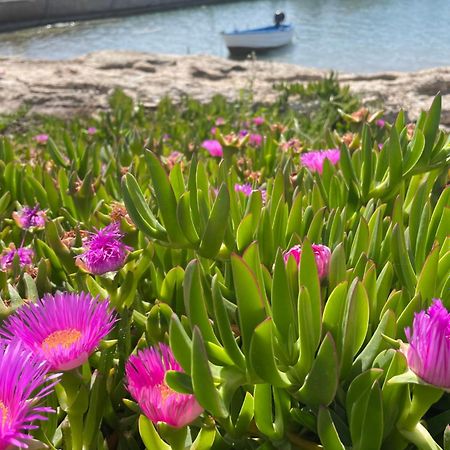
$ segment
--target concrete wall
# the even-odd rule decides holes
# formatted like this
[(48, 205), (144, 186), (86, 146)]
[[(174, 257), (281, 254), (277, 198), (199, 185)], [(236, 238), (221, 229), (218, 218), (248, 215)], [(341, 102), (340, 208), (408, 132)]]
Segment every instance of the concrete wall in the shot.
[(0, 0), (0, 32), (22, 28), (53, 23), (60, 21), (68, 21), (99, 18), (150, 11), (157, 11), (196, 5), (219, 3), (223, 4), (224, 0)]

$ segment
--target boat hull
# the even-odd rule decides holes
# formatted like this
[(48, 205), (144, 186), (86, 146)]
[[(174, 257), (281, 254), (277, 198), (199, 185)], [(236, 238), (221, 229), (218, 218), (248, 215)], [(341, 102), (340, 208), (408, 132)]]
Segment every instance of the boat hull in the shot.
[(271, 27), (266, 29), (256, 30), (249, 30), (241, 32), (226, 33), (222, 33), (222, 35), (226, 45), (230, 51), (255, 50), (267, 50), (283, 46), (290, 43), (294, 34), (294, 29), (290, 26), (284, 26), (281, 28)]

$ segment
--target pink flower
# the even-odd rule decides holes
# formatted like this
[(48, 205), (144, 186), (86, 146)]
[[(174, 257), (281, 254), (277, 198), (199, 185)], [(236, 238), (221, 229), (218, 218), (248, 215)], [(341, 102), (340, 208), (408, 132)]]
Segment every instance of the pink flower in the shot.
[(208, 151), (211, 156), (216, 157), (222, 157), (223, 155), (223, 150), (221, 145), (219, 141), (215, 140), (206, 140), (202, 142), (202, 147)]
[(215, 135), (217, 131), (217, 126), (216, 128), (215, 126), (211, 128), (210, 131), (211, 135), (215, 136)]
[(115, 222), (92, 234), (85, 244), (85, 251), (77, 258), (77, 264), (84, 269), (92, 274), (99, 275), (120, 269), (123, 265), (126, 259), (128, 252), (131, 248), (127, 246), (122, 242), (123, 234), (120, 230), (120, 222)]
[(246, 196), (250, 196), (253, 191), (253, 189), (251, 185), (247, 183), (245, 184), (235, 184), (234, 188), (236, 192), (241, 192)]
[(13, 218), (16, 222), (18, 226), (24, 229), (29, 229), (34, 227), (41, 228), (45, 227), (46, 215), (45, 211), (39, 209), (39, 205), (36, 205), (33, 209), (25, 205), (20, 211), (12, 213)]
[(35, 141), (40, 144), (46, 144), (49, 138), (50, 137), (46, 134), (39, 134), (35, 136), (34, 137)]
[(330, 149), (328, 150), (314, 151), (303, 153), (300, 157), (302, 164), (307, 167), (310, 171), (315, 172), (322, 174), (323, 168), (324, 160), (327, 159), (334, 165), (338, 164), (340, 157), (340, 153), (339, 149)]
[(252, 146), (256, 147), (260, 147), (262, 143), (263, 139), (261, 135), (259, 134), (250, 134), (249, 139), (249, 144)]
[(43, 298), (35, 303), (31, 303), (20, 308), (4, 322), (4, 329), (0, 330), (0, 336), (10, 342), (20, 341), (23, 345), (48, 363), (51, 369), (55, 371), (63, 371), (70, 370), (85, 363), (104, 337), (112, 330), (115, 321), (114, 314), (109, 311), (109, 300), (101, 301), (86, 293), (73, 293), (65, 292), (54, 295), (45, 294)]
[(96, 134), (97, 133), (97, 129), (94, 127), (89, 127), (87, 130), (87, 134), (92, 135)]
[(32, 249), (24, 247), (15, 248), (14, 244), (10, 244), (9, 248), (4, 250), (0, 259), (0, 270), (5, 271), (13, 267), (14, 259), (17, 254), (19, 261), (20, 267), (24, 267), (32, 265), (32, 259), (34, 255), (34, 251)]
[(433, 303), (427, 310), (415, 314), (412, 329), (408, 328), (405, 331), (409, 344), (406, 354), (410, 369), (423, 380), (430, 384), (443, 389), (450, 390), (450, 313), (443, 305), (441, 299), (434, 299)]
[(263, 124), (264, 124), (265, 120), (263, 117), (257, 116), (259, 117), (254, 117), (252, 120), (253, 124), (257, 126), (259, 126)]
[(204, 411), (193, 395), (176, 393), (165, 383), (165, 375), (168, 370), (183, 372), (182, 368), (175, 359), (171, 350), (167, 345), (161, 343), (158, 347), (147, 348), (130, 357), (126, 365), (126, 374), (129, 391), (147, 417), (154, 423), (162, 422), (176, 428), (181, 428), (189, 424)]
[[(0, 385), (0, 449), (27, 448), (27, 441), (34, 437), (29, 434), (29, 430), (39, 428), (33, 423), (38, 420), (48, 420), (43, 414), (55, 412), (49, 407), (38, 406), (40, 400), (49, 394), (58, 380), (58, 375), (47, 377), (48, 364), (18, 343), (8, 344), (0, 341), (0, 372), (1, 376)], [(51, 382), (45, 385), (47, 381)]]
[[(317, 265), (318, 273), (320, 279), (324, 279), (328, 274), (330, 258), (331, 258), (331, 250), (327, 246), (318, 244), (312, 244), (312, 249), (314, 253), (316, 265)], [(297, 264), (300, 265), (301, 259), (301, 254), (302, 250), (300, 245), (296, 245), (283, 254), (285, 263), (287, 263), (291, 255), (294, 258)]]
[(385, 125), (385, 120), (381, 119), (377, 119), (379, 120), (376, 120), (375, 124), (380, 128), (383, 128)]
[(226, 122), (224, 118), (222, 117), (218, 117), (215, 122), (216, 127), (217, 126), (221, 126), (225, 124)]

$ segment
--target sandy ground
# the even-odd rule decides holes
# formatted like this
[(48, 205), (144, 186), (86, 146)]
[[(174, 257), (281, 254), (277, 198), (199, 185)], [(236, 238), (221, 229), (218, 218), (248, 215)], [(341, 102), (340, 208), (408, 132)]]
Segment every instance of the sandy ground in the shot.
[[(25, 104), (29, 105), (30, 113), (53, 114), (68, 117), (78, 114), (89, 114), (107, 108), (107, 98), (117, 86), (148, 107), (156, 105), (160, 98), (168, 94), (176, 99), (186, 94), (205, 102), (216, 94), (222, 94), (231, 99), (238, 97), (240, 89), (252, 87), (256, 102), (272, 102), (276, 95), (272, 85), (277, 82), (305, 82), (318, 79), (328, 72), (286, 64), (264, 61), (235, 61), (209, 56), (175, 56), (130, 52), (105, 51), (90, 54), (76, 59), (60, 61), (26, 60), (14, 58), (0, 58), (0, 114), (9, 114)], [(435, 94), (440, 91), (443, 96), (442, 126), (450, 127), (450, 66), (408, 73), (394, 72), (364, 75), (339, 73), (341, 83), (346, 84), (368, 104), (378, 100), (383, 104), (388, 118), (401, 108), (407, 110), (410, 119), (415, 119), (421, 109), (428, 109)]]

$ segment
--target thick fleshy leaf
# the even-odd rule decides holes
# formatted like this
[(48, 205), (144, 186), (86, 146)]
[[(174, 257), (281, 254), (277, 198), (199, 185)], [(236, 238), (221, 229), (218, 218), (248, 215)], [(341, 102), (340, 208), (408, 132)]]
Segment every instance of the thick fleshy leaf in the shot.
[(145, 159), (149, 169), (156, 198), (161, 216), (170, 241), (182, 245), (188, 243), (179, 225), (176, 213), (177, 205), (176, 199), (167, 174), (155, 154), (150, 151), (145, 151)]
[(276, 358), (274, 353), (273, 336), (273, 320), (269, 317), (255, 328), (250, 345), (249, 359), (253, 372), (260, 377), (263, 381), (268, 382), (274, 386), (286, 388), (290, 385), (289, 381), (285, 374), (277, 369)]
[(195, 327), (193, 332), (192, 349), (191, 369), (192, 385), (197, 400), (201, 405), (215, 416), (219, 418), (223, 418), (228, 417), (229, 413), (215, 386), (208, 359), (203, 338), (198, 327)]
[(199, 253), (203, 256), (211, 258), (215, 257), (219, 250), (222, 244), (228, 222), (230, 203), (228, 190), (225, 184), (222, 184), (208, 219), (205, 230), (202, 237), (199, 249)]
[(319, 408), (318, 421), (318, 432), (322, 445), (328, 450), (345, 450), (345, 447), (342, 443), (340, 439), (337, 431), (330, 414), (327, 408), (322, 406)]
[(243, 259), (236, 255), (232, 255), (231, 260), (233, 276), (236, 293), (239, 316), (240, 331), (242, 336), (244, 352), (247, 356), (249, 353), (251, 337), (257, 325), (263, 321), (266, 317), (263, 298), (260, 286), (258, 284), (255, 276)]
[(147, 450), (171, 450), (171, 447), (163, 441), (156, 431), (154, 426), (144, 415), (140, 415), (139, 420), (139, 432), (143, 442)]
[(309, 406), (316, 407), (329, 405), (333, 400), (337, 391), (339, 375), (339, 366), (338, 357), (335, 344), (331, 334), (327, 333), (319, 349), (310, 371), (306, 378), (305, 382), (296, 395), (302, 402)]

